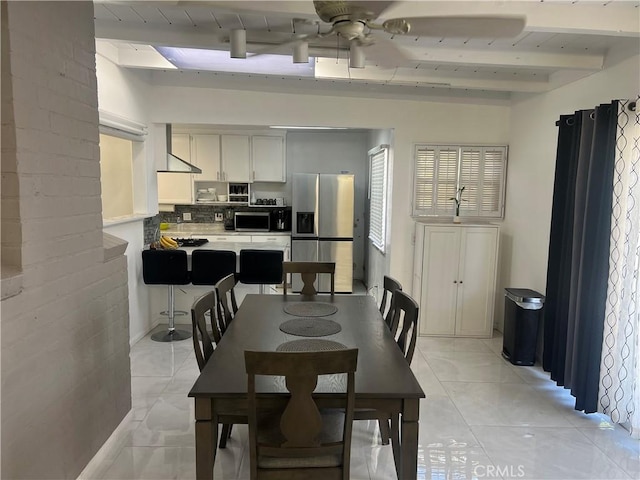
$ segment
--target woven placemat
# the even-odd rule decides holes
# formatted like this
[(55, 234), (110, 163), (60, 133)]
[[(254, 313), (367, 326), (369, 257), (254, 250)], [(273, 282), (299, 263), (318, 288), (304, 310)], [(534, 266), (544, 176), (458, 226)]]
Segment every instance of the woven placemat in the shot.
[(289, 314), (301, 317), (319, 317), (331, 315), (337, 312), (338, 308), (333, 304), (322, 302), (294, 302), (285, 304), (284, 311)]
[(294, 319), (283, 322), (279, 327), (281, 331), (292, 335), (308, 337), (320, 337), (334, 334), (341, 331), (341, 325), (332, 320), (321, 318), (300, 318), (298, 319)]
[(327, 351), (347, 349), (347, 346), (335, 341), (320, 339), (301, 339), (299, 340), (295, 340), (283, 343), (276, 348), (276, 351), (283, 352), (296, 352), (319, 351)]

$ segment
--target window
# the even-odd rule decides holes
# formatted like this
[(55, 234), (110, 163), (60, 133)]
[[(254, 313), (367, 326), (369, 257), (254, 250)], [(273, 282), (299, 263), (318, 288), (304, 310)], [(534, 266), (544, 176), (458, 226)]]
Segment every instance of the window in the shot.
[(132, 142), (133, 141), (102, 134), (100, 134), (100, 156), (103, 218), (110, 219), (133, 215), (134, 211), (133, 200)]
[(369, 210), (370, 214), (369, 225), (369, 238), (375, 247), (383, 253), (385, 252), (386, 230), (387, 192), (388, 158), (388, 145), (382, 145), (369, 151), (370, 168), (369, 189)]
[(507, 146), (477, 146), (431, 145), (420, 144), (415, 146), (415, 168), (413, 214), (417, 216), (449, 216), (455, 214), (455, 203), (452, 199), (460, 188), (464, 187), (463, 200), (460, 206), (460, 215), (467, 217), (503, 218)]
[(126, 221), (141, 215), (147, 215), (148, 210), (147, 199), (147, 167), (145, 147), (146, 126), (113, 114), (100, 110), (100, 157), (103, 224), (112, 224)]

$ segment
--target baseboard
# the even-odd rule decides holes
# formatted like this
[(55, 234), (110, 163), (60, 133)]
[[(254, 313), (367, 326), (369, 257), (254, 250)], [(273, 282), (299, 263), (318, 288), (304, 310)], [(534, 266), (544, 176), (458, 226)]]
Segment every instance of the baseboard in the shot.
[(133, 410), (130, 410), (103, 445), (85, 467), (76, 480), (92, 480), (96, 478), (100, 475), (99, 469), (104, 463), (109, 454), (123, 435), (127, 433), (125, 430), (125, 425), (130, 422), (133, 415)]

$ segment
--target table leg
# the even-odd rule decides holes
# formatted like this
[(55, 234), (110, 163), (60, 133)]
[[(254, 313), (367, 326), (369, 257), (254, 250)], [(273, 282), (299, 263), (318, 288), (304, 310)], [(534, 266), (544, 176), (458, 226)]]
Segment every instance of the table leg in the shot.
[(217, 419), (213, 413), (213, 400), (205, 398), (195, 398), (195, 415), (196, 419), (195, 432), (196, 462), (196, 478), (199, 480), (213, 480), (213, 470), (216, 452), (218, 432), (218, 426)]
[(403, 480), (415, 480), (417, 477), (418, 436), (419, 404), (419, 399), (406, 399), (403, 405), (401, 435), (401, 475), (397, 476)]

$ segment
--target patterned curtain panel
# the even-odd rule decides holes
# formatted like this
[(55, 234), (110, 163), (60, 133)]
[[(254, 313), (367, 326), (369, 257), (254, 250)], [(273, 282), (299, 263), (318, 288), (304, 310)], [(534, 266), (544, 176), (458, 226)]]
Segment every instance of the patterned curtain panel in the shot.
[(609, 415), (614, 422), (623, 424), (630, 429), (632, 437), (640, 439), (640, 277), (639, 273), (640, 255), (640, 116), (637, 105), (633, 111), (630, 104), (636, 102), (619, 101), (615, 158), (614, 186), (611, 225), (608, 285), (601, 359), (598, 411)]

